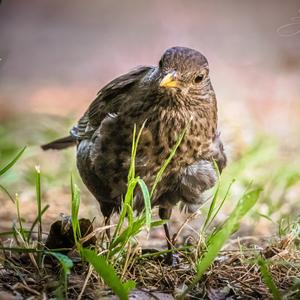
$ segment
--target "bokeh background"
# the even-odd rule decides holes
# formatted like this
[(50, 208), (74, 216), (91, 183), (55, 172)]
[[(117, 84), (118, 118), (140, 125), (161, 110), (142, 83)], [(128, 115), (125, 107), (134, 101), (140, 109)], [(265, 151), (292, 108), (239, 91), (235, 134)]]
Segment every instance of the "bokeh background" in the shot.
[[(34, 215), (34, 165), (41, 165), (42, 170), (44, 201), (51, 205), (47, 215), (49, 222), (62, 213), (69, 214), (69, 175), (71, 171), (76, 174), (73, 148), (62, 153), (52, 152), (43, 153), (38, 145), (67, 133), (70, 127), (84, 111), (102, 86), (115, 77), (139, 65), (146, 64), (156, 64), (165, 49), (175, 45), (190, 47), (200, 50), (209, 59), (212, 82), (218, 98), (220, 127), (229, 157), (229, 170), (224, 176), (228, 183), (234, 176), (238, 182), (233, 188), (230, 201), (238, 198), (251, 182), (265, 188), (263, 196), (256, 210), (244, 224), (244, 231), (249, 234), (270, 235), (276, 231), (281, 220), (299, 215), (299, 192), (300, 104), (300, 0), (274, 1), (247, 1), (229, 0), (225, 1), (181, 0), (150, 1), (142, 0), (119, 1), (39, 0), (3, 0), (0, 6), (0, 160), (2, 165), (20, 148), (25, 145), (29, 146), (23, 158), (11, 172), (1, 179), (1, 184), (6, 186), (12, 194), (19, 192), (24, 215), (29, 219)], [(5, 195), (1, 193), (0, 227), (8, 229), (15, 217), (15, 207)], [(83, 205), (80, 212), (91, 219), (100, 209), (81, 184)], [(220, 221), (226, 217), (226, 210), (219, 215)]]

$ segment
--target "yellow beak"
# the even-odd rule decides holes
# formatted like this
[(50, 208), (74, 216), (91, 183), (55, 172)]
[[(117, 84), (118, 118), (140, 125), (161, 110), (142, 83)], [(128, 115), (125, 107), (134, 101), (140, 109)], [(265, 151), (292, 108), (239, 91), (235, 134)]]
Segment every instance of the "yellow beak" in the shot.
[(172, 87), (176, 87), (178, 86), (178, 82), (176, 80), (176, 72), (174, 71), (170, 73), (169, 73), (162, 79), (160, 83), (160, 87), (164, 87), (167, 88)]

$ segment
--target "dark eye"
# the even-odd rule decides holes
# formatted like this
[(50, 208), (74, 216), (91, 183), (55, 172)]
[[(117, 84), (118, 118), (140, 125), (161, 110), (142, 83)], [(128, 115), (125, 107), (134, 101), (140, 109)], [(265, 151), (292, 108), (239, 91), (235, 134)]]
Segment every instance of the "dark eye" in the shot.
[(194, 81), (196, 84), (201, 82), (203, 80), (204, 76), (205, 75), (199, 75), (195, 77)]

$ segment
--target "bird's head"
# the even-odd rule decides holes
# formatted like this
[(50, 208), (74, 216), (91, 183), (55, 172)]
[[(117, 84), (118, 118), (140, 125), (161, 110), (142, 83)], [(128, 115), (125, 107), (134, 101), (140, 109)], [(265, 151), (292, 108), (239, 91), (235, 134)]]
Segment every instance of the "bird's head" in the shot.
[(178, 47), (173, 47), (166, 50), (159, 62), (158, 69), (159, 76), (158, 81), (159, 89), (162, 93), (166, 93), (170, 95), (186, 98), (187, 97), (193, 100), (204, 100), (208, 101), (210, 97), (210, 93), (213, 92), (209, 77), (209, 71), (207, 59), (199, 52), (190, 48)]

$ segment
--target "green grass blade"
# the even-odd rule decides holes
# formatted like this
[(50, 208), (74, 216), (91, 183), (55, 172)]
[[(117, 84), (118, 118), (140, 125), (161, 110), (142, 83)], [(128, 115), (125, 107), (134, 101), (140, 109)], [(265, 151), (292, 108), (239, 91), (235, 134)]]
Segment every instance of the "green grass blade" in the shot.
[[(62, 299), (67, 299), (67, 293), (68, 279), (68, 275), (72, 274), (71, 273), (71, 270), (73, 266), (73, 263), (71, 259), (67, 256), (60, 253), (54, 252), (48, 251), (50, 252), (46, 252), (46, 254), (51, 255), (57, 259), (60, 263), (62, 267), (63, 272), (62, 281), (63, 279), (63, 284), (65, 296), (64, 298), (63, 295), (60, 295)], [(60, 292), (59, 295), (61, 292), (60, 290)]]
[(124, 249), (126, 244), (130, 238), (136, 236), (142, 229), (145, 223), (145, 218), (146, 217), (142, 216), (141, 217), (135, 220), (134, 220), (132, 225), (127, 227), (121, 234), (117, 236), (115, 240), (111, 243), (110, 252), (108, 257), (111, 257), (117, 253), (121, 250)]
[[(37, 249), (40, 250), (42, 246), (42, 219), (41, 196), (41, 178), (39, 165), (35, 167), (36, 171), (36, 191), (37, 209), (38, 228), (38, 240)], [(41, 259), (42, 257), (40, 253), (38, 253), (38, 264), (39, 268), (41, 264)]]
[(73, 232), (74, 236), (74, 240), (76, 245), (78, 244), (78, 239), (82, 238), (81, 237), (80, 227), (79, 225), (78, 216), (80, 204), (80, 191), (77, 185), (74, 183), (73, 178), (71, 175), (71, 216)]
[(128, 295), (136, 286), (136, 283), (132, 280), (128, 280), (127, 282), (123, 283), (123, 286), (125, 290), (127, 290)]
[(260, 258), (257, 263), (258, 263), (263, 280), (270, 291), (272, 295), (275, 300), (281, 300), (282, 298), (280, 293), (276, 285), (273, 280), (272, 275), (269, 270), (265, 261), (263, 258)]
[(145, 223), (147, 231), (149, 232), (151, 225), (151, 211), (152, 209), (150, 195), (147, 187), (145, 183), (142, 179), (138, 179), (138, 183), (142, 191), (144, 201), (145, 213)]
[(11, 161), (5, 166), (1, 169), (0, 170), (0, 176), (7, 172), (18, 160), (21, 156), (25, 150), (26, 148), (26, 146), (24, 147), (20, 150), (12, 161)]
[(161, 226), (168, 222), (168, 220), (157, 220), (159, 221), (155, 221), (151, 222), (151, 228), (153, 228)]
[(209, 223), (204, 226), (204, 230), (210, 226), (216, 217), (223, 206), (228, 196), (232, 186), (235, 181), (235, 179), (233, 179), (231, 183), (229, 185), (224, 197), (223, 198), (221, 202), (213, 215), (214, 216), (211, 216)]
[(111, 240), (114, 240), (119, 233), (121, 228), (123, 224), (127, 213), (128, 205), (132, 207), (132, 205), (134, 190), (137, 184), (138, 179), (137, 178), (133, 178), (128, 184), (128, 185), (125, 197), (122, 208), (116, 228), (114, 232), (113, 239)]
[(61, 263), (63, 270), (66, 275), (69, 275), (71, 272), (72, 266), (73, 268), (73, 263), (71, 259), (67, 256), (57, 252), (47, 251), (44, 253), (50, 255), (54, 257)]
[(134, 178), (135, 176), (135, 165), (136, 147), (136, 124), (134, 124), (133, 134), (132, 141), (131, 158), (130, 165), (128, 173), (128, 182)]
[(115, 272), (114, 268), (109, 264), (107, 263), (106, 259), (102, 256), (98, 256), (94, 251), (87, 249), (82, 249), (82, 254), (85, 260), (89, 262), (94, 268), (99, 275), (104, 281), (114, 292), (121, 300), (128, 300), (128, 295), (131, 289), (135, 287), (133, 280), (128, 283), (123, 284)]
[(132, 209), (131, 206), (126, 203), (123, 205), (126, 206), (127, 215), (128, 219), (128, 227), (121, 233), (116, 236), (113, 240), (110, 245), (110, 251), (108, 257), (110, 257), (112, 256), (125, 246), (126, 243), (130, 237), (132, 232), (132, 228), (134, 221), (134, 214)]
[(169, 155), (158, 172), (153, 185), (150, 193), (150, 197), (152, 197), (156, 188), (158, 183), (161, 181), (162, 177), (163, 174), (165, 170), (174, 156), (177, 150), (177, 149), (181, 143), (187, 130), (189, 126), (189, 123), (180, 135), (176, 143), (172, 149)]
[(10, 198), (10, 199), (15, 205), (15, 201), (13, 197), (10, 193), (4, 186), (0, 185), (0, 189), (2, 189), (6, 195)]
[[(38, 222), (39, 216), (37, 216), (35, 220), (33, 222), (29, 231), (29, 232), (27, 239), (28, 244), (29, 242), (34, 228)], [(50, 206), (48, 203), (41, 211), (41, 218)]]
[(133, 225), (134, 221), (134, 213), (132, 207), (131, 205), (130, 207), (130, 205), (126, 203), (127, 208), (127, 212), (128, 226), (130, 229)]
[(240, 221), (244, 216), (256, 203), (260, 194), (261, 190), (260, 188), (253, 190), (244, 194), (237, 204), (234, 210), (233, 211), (221, 227), (221, 228), (212, 234), (208, 239), (207, 244), (216, 243), (218, 243), (218, 239), (223, 240), (223, 236), (225, 238), (224, 243), (229, 237), (236, 229), (239, 224)]
[(136, 137), (136, 124), (134, 124), (134, 127), (132, 141), (132, 146), (131, 157), (130, 166), (128, 174), (128, 182), (131, 180), (135, 178), (135, 161), (136, 157), (137, 149), (141, 134), (145, 126), (146, 121), (144, 121)]
[(16, 202), (17, 215), (17, 219), (19, 224), (19, 228), (18, 233), (21, 237), (23, 242), (27, 241), (26, 240), (24, 232), (25, 232), (23, 228), (22, 220), (20, 210), (20, 202), (18, 194), (16, 194), (16, 200), (15, 204)]
[(205, 228), (206, 230), (208, 224), (209, 224), (214, 210), (217, 200), (220, 187), (220, 181), (218, 180), (217, 186), (212, 200), (210, 205), (209, 210), (207, 214), (207, 216), (203, 226), (203, 231), (205, 231)]
[(14, 233), (14, 231), (8, 231), (6, 232), (0, 232), (0, 237), (5, 236), (9, 235), (8, 236), (15, 234)]

